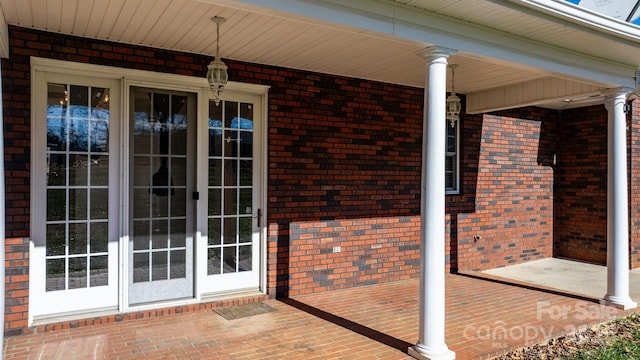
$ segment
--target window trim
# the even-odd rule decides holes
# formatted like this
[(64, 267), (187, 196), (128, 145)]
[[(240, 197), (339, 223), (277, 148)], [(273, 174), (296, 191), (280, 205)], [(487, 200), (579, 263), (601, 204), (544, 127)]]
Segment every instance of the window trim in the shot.
[[(456, 195), (461, 193), (460, 168), (460, 138), (461, 118), (455, 124), (455, 153), (451, 153), (445, 150), (445, 159), (451, 154), (455, 154), (454, 175), (454, 181), (455, 185), (449, 188), (445, 186), (445, 195)], [(446, 120), (447, 124), (446, 126), (450, 126), (449, 120)], [(444, 136), (448, 137), (448, 133)], [(446, 145), (446, 139), (445, 142)]]

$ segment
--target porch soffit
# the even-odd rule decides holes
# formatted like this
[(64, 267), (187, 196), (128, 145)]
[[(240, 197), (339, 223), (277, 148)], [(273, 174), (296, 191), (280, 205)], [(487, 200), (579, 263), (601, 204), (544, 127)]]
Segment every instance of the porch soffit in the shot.
[[(209, 19), (216, 15), (228, 18), (221, 28), (220, 44), (222, 57), (238, 60), (300, 69), (418, 87), (424, 87), (425, 63), (414, 52), (432, 44), (456, 48), (460, 51), (449, 61), (460, 65), (456, 71), (456, 91), (466, 94), (475, 111), (480, 111), (533, 104), (553, 108), (562, 108), (603, 101), (592, 94), (609, 87), (634, 85), (635, 71), (640, 62), (640, 44), (633, 28), (622, 27), (624, 34), (595, 28), (574, 20), (507, 0), (408, 0), (386, 1), (366, 0), (338, 1), (252, 0), (242, 1), (220, 0), (48, 0), (43, 4), (41, 0), (0, 0), (0, 6), (7, 24), (85, 37), (188, 52), (213, 55), (215, 51), (215, 26)], [(549, 78), (563, 85), (566, 93), (546, 92), (542, 83), (550, 84)], [(513, 87), (521, 92), (534, 91), (534, 96), (511, 97)], [(576, 102), (564, 102), (564, 98), (573, 98)]]

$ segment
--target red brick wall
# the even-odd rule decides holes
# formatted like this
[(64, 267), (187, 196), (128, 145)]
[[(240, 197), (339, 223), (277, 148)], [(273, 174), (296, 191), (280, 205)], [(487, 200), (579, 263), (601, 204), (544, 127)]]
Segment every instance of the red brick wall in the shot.
[(629, 158), (629, 190), (630, 194), (629, 198), (630, 232), (630, 267), (635, 268), (640, 267), (640, 103), (637, 101), (632, 101), (631, 113), (628, 117), (629, 131), (628, 130), (629, 144), (629, 148), (628, 152)]
[[(271, 296), (281, 296), (328, 290), (407, 278), (418, 275), (420, 168), (423, 90), (348, 78), (225, 60), (232, 80), (269, 85), (268, 184), (268, 289)], [(462, 116), (462, 194), (447, 196), (447, 266), (455, 271), (502, 266), (551, 255), (553, 239), (553, 172), (549, 159), (555, 148), (554, 131), (558, 113), (534, 108), (528, 108), (499, 114)], [(2, 61), (7, 169), (7, 237), (14, 240), (8, 243), (7, 278), (15, 292), (7, 291), (7, 314), (20, 314), (16, 323), (5, 323), (9, 333), (23, 331), (27, 308), (10, 308), (29, 304), (24, 292), (28, 287), (29, 185), (30, 82), (29, 55), (105, 65), (198, 76), (203, 76), (210, 57), (57, 35), (11, 26), (10, 31), (11, 58)], [(332, 252), (339, 245), (340, 252)]]
[[(269, 97), (269, 170), (268, 193), (270, 260), (277, 272), (269, 271), (271, 291), (279, 296), (292, 295), (400, 279), (417, 275), (416, 258), (418, 254), (420, 163), (423, 90), (289, 70), (277, 70), (283, 80), (272, 85)], [(340, 253), (332, 253), (335, 246), (341, 246)], [(264, 71), (254, 66), (252, 73)]]
[(558, 149), (556, 172), (556, 186), (558, 190), (555, 195), (555, 224), (554, 228), (556, 241), (555, 255), (580, 260), (602, 264), (606, 264), (606, 222), (607, 176), (607, 111), (602, 105), (593, 107), (576, 109), (563, 111), (558, 132), (561, 139)]
[(488, 115), (465, 116), (463, 143), (464, 170), (463, 193), (458, 196), (449, 196), (448, 211), (451, 215), (450, 235), (458, 241), (453, 241), (451, 254), (453, 267), (457, 261), (459, 270), (479, 270), (510, 265), (551, 256), (553, 240), (553, 154), (556, 144), (555, 131), (557, 112), (536, 108), (526, 108)]

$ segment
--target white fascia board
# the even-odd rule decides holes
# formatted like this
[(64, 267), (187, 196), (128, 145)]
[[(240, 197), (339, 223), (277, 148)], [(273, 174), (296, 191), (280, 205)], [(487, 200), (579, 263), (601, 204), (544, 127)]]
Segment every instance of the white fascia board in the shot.
[(2, 7), (0, 5), (0, 58), (9, 58), (9, 44), (8, 25), (6, 21)]
[[(352, 0), (348, 1), (328, 0), (240, 0), (236, 1), (222, 0), (202, 0), (227, 5), (232, 3), (249, 5), (254, 11), (259, 7), (295, 14), (313, 19), (339, 24), (348, 27), (388, 35), (427, 46), (434, 45), (456, 49), (463, 53), (471, 55), (475, 54), (487, 57), (538, 68), (562, 76), (574, 77), (615, 86), (635, 87), (636, 66), (623, 64), (554, 46), (530, 39), (519, 37), (500, 31), (395, 3), (376, 0)], [(495, 0), (499, 3), (510, 3), (507, 1)]]
[[(568, 21), (572, 23), (574, 28), (578, 28), (584, 31), (589, 31), (604, 36), (608, 35), (616, 37), (622, 41), (631, 41), (637, 45), (640, 43), (640, 27), (629, 23), (580, 6), (575, 5), (564, 0), (489, 0), (504, 6), (506, 2), (514, 5), (510, 7), (522, 12), (526, 12), (521, 8), (526, 7), (535, 10), (527, 13), (534, 16), (541, 17), (542, 13), (549, 14), (558, 21)], [(563, 22), (564, 26), (568, 24)]]
[[(422, 26), (416, 26), (414, 22), (396, 22), (395, 33), (399, 36), (416, 39), (421, 38), (428, 38), (430, 43), (456, 49), (472, 58), (474, 54), (542, 69), (561, 77), (565, 76), (579, 78), (600, 83), (618, 86), (634, 86), (636, 67), (632, 65), (622, 64), (538, 42), (470, 24), (463, 24), (451, 25), (450, 20), (430, 20), (429, 26), (434, 26), (427, 30)], [(454, 26), (463, 31), (455, 31)]]

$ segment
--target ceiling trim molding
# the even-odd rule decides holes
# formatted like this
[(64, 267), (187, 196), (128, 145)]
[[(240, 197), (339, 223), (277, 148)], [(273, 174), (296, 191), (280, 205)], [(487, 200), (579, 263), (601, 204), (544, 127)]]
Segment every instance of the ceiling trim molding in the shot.
[[(165, 73), (144, 70), (132, 69), (85, 63), (79, 63), (70, 61), (37, 57), (30, 57), (31, 72), (40, 71), (45, 71), (64, 74), (72, 73), (78, 75), (97, 78), (114, 79), (124, 79), (130, 84), (142, 84), (164, 88), (175, 86), (182, 90), (188, 90), (196, 92), (203, 90), (208, 92), (209, 86), (206, 77), (197, 77), (185, 75)], [(246, 93), (263, 95), (268, 93), (270, 86), (266, 85), (254, 84), (229, 81), (224, 90)]]
[[(257, 6), (298, 15), (327, 22), (396, 37), (420, 43), (424, 46), (434, 45), (457, 49), (461, 54), (470, 53), (543, 69), (555, 74), (579, 78), (613, 86), (635, 86), (635, 66), (624, 64), (582, 53), (577, 52), (535, 40), (516, 36), (505, 32), (426, 11), (385, 0), (352, 0), (348, 2), (332, 0), (239, 0), (235, 2), (246, 4), (253, 8)], [(228, 3), (228, 1), (202, 0), (217, 3)]]

